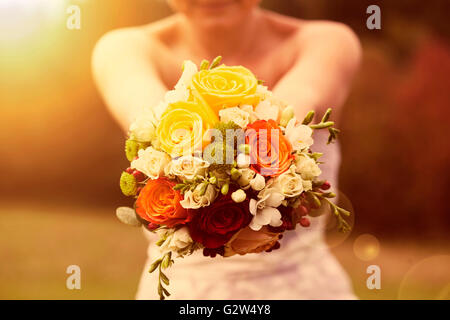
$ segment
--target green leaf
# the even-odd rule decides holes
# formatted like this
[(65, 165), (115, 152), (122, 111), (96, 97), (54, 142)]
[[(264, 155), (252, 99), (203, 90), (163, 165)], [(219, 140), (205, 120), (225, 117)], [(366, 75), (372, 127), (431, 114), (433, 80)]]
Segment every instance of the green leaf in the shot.
[(119, 220), (123, 223), (127, 225), (138, 227), (142, 225), (142, 224), (138, 219), (136, 216), (135, 210), (131, 208), (127, 207), (120, 207), (116, 209), (116, 215)]

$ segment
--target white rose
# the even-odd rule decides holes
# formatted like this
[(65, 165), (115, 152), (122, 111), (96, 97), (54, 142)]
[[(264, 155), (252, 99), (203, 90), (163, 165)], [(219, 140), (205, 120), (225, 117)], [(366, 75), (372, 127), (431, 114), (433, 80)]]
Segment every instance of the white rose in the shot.
[(312, 180), (317, 177), (322, 173), (321, 170), (315, 161), (311, 158), (305, 155), (297, 155), (295, 158), (295, 167), (296, 167), (295, 171), (300, 174), (303, 179), (308, 180)]
[(180, 177), (183, 179), (192, 180), (198, 176), (205, 176), (206, 170), (209, 166), (208, 162), (202, 159), (191, 155), (186, 155), (188, 156), (183, 156), (174, 160), (169, 163), (165, 169), (165, 174), (168, 176), (175, 176)]
[(165, 237), (165, 241), (161, 245), (159, 248), (162, 253), (170, 252), (178, 252), (178, 251), (186, 248), (193, 243), (193, 241), (189, 234), (188, 227), (183, 227), (173, 232), (171, 230), (161, 229), (158, 233), (161, 237)]
[(276, 120), (278, 119), (279, 109), (279, 107), (271, 104), (269, 100), (262, 100), (255, 108), (255, 113), (258, 118), (262, 120), (267, 120), (271, 119)]
[(184, 199), (180, 203), (183, 208), (188, 209), (198, 209), (201, 207), (209, 206), (213, 202), (217, 195), (217, 192), (214, 186), (210, 184), (207, 184), (206, 189), (202, 195), (203, 188), (205, 188), (203, 184), (199, 184), (193, 191), (187, 191), (184, 195)]
[(236, 124), (242, 128), (244, 128), (249, 124), (249, 120), (250, 116), (249, 113), (243, 110), (238, 107), (230, 107), (232, 108), (221, 109), (219, 112), (220, 121), (225, 122), (233, 121)]
[(166, 165), (170, 162), (171, 158), (167, 153), (157, 150), (150, 146), (149, 148), (139, 150), (138, 155), (138, 159), (131, 161), (131, 167), (136, 169), (147, 175), (150, 179), (156, 179), (164, 173), (164, 169)]
[(155, 116), (152, 110), (146, 110), (145, 112), (135, 119), (135, 121), (131, 124), (129, 128), (130, 134), (130, 138), (142, 142), (150, 142), (154, 138), (156, 129), (155, 122)]
[(284, 196), (289, 197), (295, 197), (299, 195), (304, 191), (303, 184), (303, 180), (300, 175), (295, 173), (295, 166), (291, 166), (289, 170), (274, 179), (274, 184), (281, 192)]
[(288, 123), (285, 130), (285, 135), (288, 140), (291, 144), (294, 150), (303, 150), (309, 148), (313, 143), (312, 130), (309, 126), (300, 124), (301, 125), (295, 125), (296, 119), (294, 116)]
[(262, 190), (265, 186), (265, 179), (262, 175), (258, 174), (256, 174), (256, 176), (250, 181), (250, 185), (253, 190), (258, 191)]
[(247, 189), (249, 186), (250, 182), (254, 177), (256, 173), (252, 169), (246, 168), (242, 169), (238, 169), (241, 175), (237, 182), (238, 182), (239, 185), (245, 189)]

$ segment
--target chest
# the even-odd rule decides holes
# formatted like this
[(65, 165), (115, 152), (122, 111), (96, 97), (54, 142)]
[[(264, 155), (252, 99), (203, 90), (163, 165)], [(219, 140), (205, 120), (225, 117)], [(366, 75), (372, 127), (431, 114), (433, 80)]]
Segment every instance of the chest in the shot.
[[(283, 44), (278, 46), (272, 46), (268, 43), (263, 50), (259, 50), (256, 53), (237, 57), (231, 59), (224, 56), (222, 62), (228, 65), (242, 65), (252, 71), (258, 79), (263, 80), (265, 85), (272, 89), (283, 76), (290, 71), (298, 57), (299, 51), (296, 46)], [(180, 76), (182, 71), (180, 66), (182, 65), (183, 61), (188, 59), (193, 61), (199, 65), (202, 59), (201, 57), (197, 57), (188, 50), (167, 50), (167, 49), (155, 56), (164, 58), (156, 59), (155, 60), (161, 79), (168, 88), (173, 88)]]

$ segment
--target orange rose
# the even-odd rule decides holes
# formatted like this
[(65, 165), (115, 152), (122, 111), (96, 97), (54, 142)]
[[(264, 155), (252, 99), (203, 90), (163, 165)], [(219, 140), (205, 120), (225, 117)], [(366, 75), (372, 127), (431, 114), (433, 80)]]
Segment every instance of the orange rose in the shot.
[(247, 126), (246, 133), (246, 142), (250, 147), (250, 152), (251, 168), (258, 173), (264, 176), (277, 176), (286, 171), (290, 166), (294, 157), (292, 154), (292, 147), (274, 120), (259, 120)]
[(184, 209), (180, 204), (180, 202), (183, 198), (179, 191), (173, 189), (176, 183), (164, 178), (160, 178), (155, 180), (149, 180), (145, 187), (141, 191), (136, 202), (136, 213), (143, 219), (158, 225), (164, 225), (170, 227), (180, 224), (184, 224), (189, 221), (190, 221), (191, 217), (188, 210)]
[(248, 253), (257, 253), (265, 251), (273, 247), (275, 243), (279, 240), (281, 233), (270, 232), (267, 227), (264, 227), (258, 231), (255, 231), (247, 227), (235, 234), (225, 246), (225, 251), (224, 256), (227, 257), (237, 254), (244, 255)]

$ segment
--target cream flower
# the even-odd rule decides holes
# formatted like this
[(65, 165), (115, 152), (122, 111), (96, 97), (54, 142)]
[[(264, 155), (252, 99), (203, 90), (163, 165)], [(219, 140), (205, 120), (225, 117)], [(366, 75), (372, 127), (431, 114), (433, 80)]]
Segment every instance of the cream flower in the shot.
[(308, 180), (303, 180), (302, 182), (304, 191), (307, 191), (312, 190), (312, 181)]
[(240, 109), (248, 113), (249, 115), (249, 122), (251, 123), (257, 120), (258, 120), (258, 118), (255, 113), (252, 105), (244, 104), (243, 104), (239, 106)]
[(220, 121), (227, 123), (227, 122), (232, 121), (236, 124), (242, 128), (244, 128), (248, 125), (250, 116), (249, 113), (243, 110), (238, 107), (230, 107), (232, 108), (221, 109), (219, 112)]
[(246, 198), (246, 193), (241, 189), (237, 189), (239, 190), (234, 191), (231, 195), (232, 200), (237, 203), (239, 203), (243, 202)]
[(256, 176), (250, 181), (250, 185), (253, 190), (258, 191), (262, 190), (265, 186), (265, 179), (262, 175), (258, 174), (256, 174)]
[(269, 180), (267, 183), (265, 188), (259, 192), (257, 197), (259, 198), (258, 205), (261, 209), (262, 208), (266, 206), (275, 207), (279, 207), (284, 199), (285, 197), (278, 188), (274, 185), (273, 180)]
[(295, 166), (291, 166), (290, 169), (274, 179), (274, 183), (273, 186), (279, 190), (284, 196), (289, 197), (295, 197), (299, 195), (304, 191), (303, 184), (303, 180), (300, 175), (295, 172)]
[(166, 166), (165, 171), (166, 176), (174, 176), (179, 177), (183, 179), (192, 180), (196, 177), (200, 176), (204, 177), (207, 169), (209, 167), (209, 163), (201, 158), (195, 157), (191, 155), (186, 155), (188, 156), (183, 156), (172, 161)]
[(153, 110), (157, 124), (160, 120), (162, 115), (167, 108), (169, 104), (175, 103), (181, 101), (188, 101), (190, 94), (189, 87), (192, 81), (192, 77), (196, 74), (198, 70), (196, 64), (191, 61), (185, 60), (183, 66), (183, 72), (180, 78), (175, 86), (173, 90), (170, 90), (166, 92), (163, 99)]
[(281, 214), (277, 208), (281, 205), (285, 197), (277, 188), (273, 187), (273, 180), (269, 180), (265, 188), (258, 193), (258, 200), (252, 199), (250, 201), (249, 207), (250, 213), (254, 216), (249, 226), (252, 230), (256, 231), (260, 230), (263, 226), (268, 225), (275, 227), (282, 225)]
[(217, 195), (217, 192), (214, 186), (208, 183), (205, 190), (202, 188), (205, 188), (204, 184), (200, 184), (192, 191), (190, 190), (184, 193), (184, 199), (180, 203), (183, 208), (188, 209), (198, 209), (201, 207), (209, 206), (213, 202)]
[(271, 104), (269, 100), (262, 100), (255, 108), (255, 113), (258, 118), (262, 120), (267, 120), (271, 119), (276, 120), (278, 119), (279, 111), (279, 110), (278, 106), (275, 106)]
[(268, 87), (260, 84), (258, 84), (256, 90), (256, 94), (260, 96), (261, 100), (264, 100), (269, 98), (273, 96), (272, 92), (269, 89), (268, 91)]
[(251, 160), (250, 156), (243, 153), (239, 153), (237, 157), (237, 164), (238, 168), (247, 168), (250, 166)]
[(178, 229), (174, 232), (173, 229), (166, 230), (168, 229), (161, 229), (157, 231), (160, 237), (161, 238), (165, 238), (164, 242), (163, 242), (159, 248), (162, 253), (171, 252), (177, 252), (186, 248), (194, 242), (190, 236), (187, 226), (182, 228)]
[(189, 87), (191, 84), (193, 76), (198, 72), (198, 69), (196, 64), (189, 60), (185, 60), (183, 64), (183, 72), (180, 78), (174, 88), (177, 89), (184, 88), (182, 89)]
[(285, 135), (288, 140), (291, 144), (294, 150), (303, 150), (309, 148), (313, 143), (312, 130), (309, 126), (300, 124), (301, 125), (296, 125), (296, 119), (294, 116), (288, 123), (285, 130)]
[(141, 142), (150, 142), (155, 136), (155, 132), (156, 128), (155, 123), (155, 113), (151, 110), (147, 109), (129, 126), (130, 138)]
[(297, 155), (295, 158), (295, 167), (296, 167), (295, 171), (299, 174), (300, 174), (303, 179), (308, 180), (312, 180), (316, 177), (317, 177), (322, 173), (321, 170), (315, 161), (311, 158), (306, 155)]
[(249, 225), (252, 230), (256, 231), (260, 230), (264, 226), (269, 225), (275, 227), (281, 226), (282, 222), (281, 218), (281, 214), (277, 208), (271, 207), (266, 207), (259, 209), (260, 204), (262, 200), (257, 201), (257, 200), (251, 198), (249, 206), (250, 212), (253, 216), (252, 220)]
[(165, 166), (169, 163), (171, 159), (169, 155), (164, 152), (157, 150), (150, 146), (149, 148), (139, 150), (138, 155), (138, 159), (131, 161), (131, 167), (136, 169), (147, 175), (150, 179), (156, 179), (164, 173)]
[(256, 173), (252, 169), (248, 168), (244, 168), (242, 169), (238, 169), (239, 173), (241, 174), (237, 182), (243, 189), (248, 189), (250, 186), (250, 182), (254, 177)]

